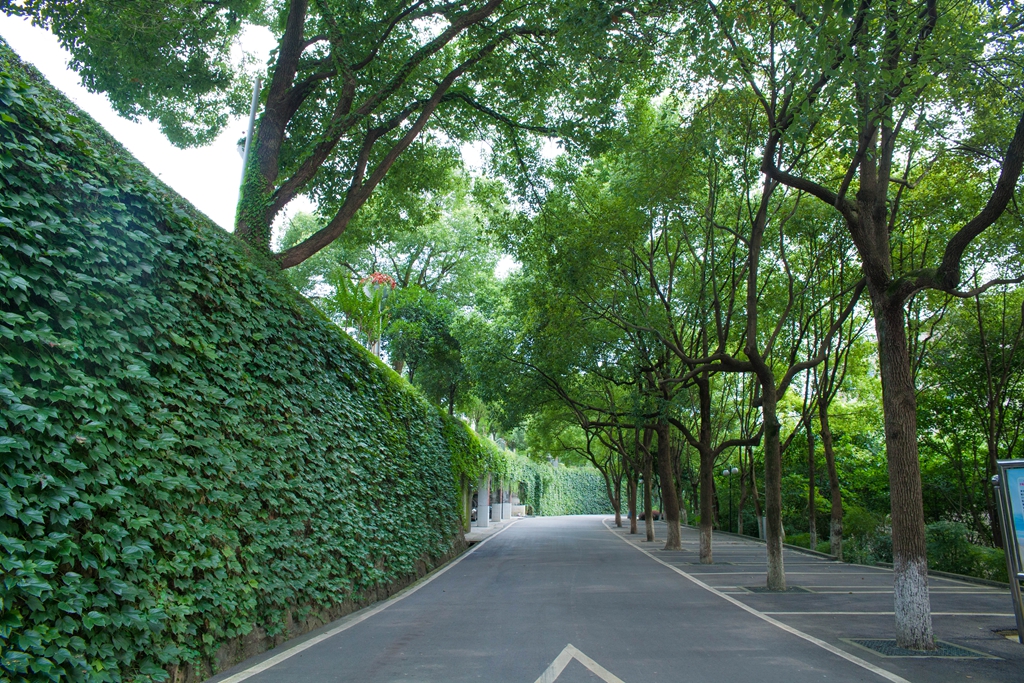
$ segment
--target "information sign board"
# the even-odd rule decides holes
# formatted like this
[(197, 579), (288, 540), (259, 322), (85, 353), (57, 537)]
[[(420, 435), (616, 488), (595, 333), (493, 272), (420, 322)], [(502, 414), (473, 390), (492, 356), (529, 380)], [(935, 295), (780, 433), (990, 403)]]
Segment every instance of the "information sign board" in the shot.
[(1008, 467), (1004, 468), (1006, 493), (1008, 500), (1012, 521), (1011, 529), (1013, 533), (1009, 535), (1014, 541), (1017, 558), (1017, 573), (1021, 571), (1021, 560), (1024, 556), (1024, 460), (1016, 467)]
[(1024, 645), (1024, 603), (1020, 583), (1024, 578), (1024, 502), (1024, 460), (1005, 460), (997, 462), (999, 474), (993, 478), (999, 515), (999, 521), (1002, 531), (1011, 593), (1017, 625), (1018, 640)]

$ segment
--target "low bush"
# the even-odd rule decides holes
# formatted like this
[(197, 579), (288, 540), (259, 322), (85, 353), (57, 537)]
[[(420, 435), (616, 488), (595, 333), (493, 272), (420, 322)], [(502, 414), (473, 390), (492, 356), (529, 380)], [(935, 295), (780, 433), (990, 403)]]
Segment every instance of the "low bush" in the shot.
[(985, 579), (1004, 582), (1008, 582), (1008, 578), (1005, 551), (1002, 549), (973, 545), (974, 558), (973, 575)]
[(966, 575), (970, 575), (976, 562), (976, 554), (972, 545), (968, 540), (966, 526), (957, 522), (939, 521), (927, 525), (926, 530), (927, 553), (929, 568), (942, 571)]
[(960, 522), (939, 521), (927, 525), (926, 530), (929, 569), (1006, 582), (1007, 576), (1005, 553), (1002, 549), (976, 545), (969, 542), (969, 529)]
[(844, 505), (843, 526), (844, 535), (850, 537), (868, 537), (876, 534), (879, 526), (884, 523), (884, 517), (869, 511), (862, 507), (849, 503)]
[(810, 533), (791, 534), (787, 534), (785, 541), (787, 544), (810, 549)]
[(879, 563), (891, 563), (893, 558), (891, 535), (884, 531), (877, 531), (859, 536), (853, 536), (844, 540), (843, 547), (844, 560), (855, 564), (872, 565)]
[[(959, 522), (939, 521), (926, 525), (926, 542), (929, 571), (939, 571), (1003, 582), (1007, 581), (1007, 574), (1004, 550), (976, 545), (969, 542), (969, 529)], [(844, 539), (843, 551), (845, 561), (867, 565), (892, 562), (892, 544), (891, 535), (885, 527), (879, 526), (874, 532)], [(822, 544), (827, 552), (827, 542)]]

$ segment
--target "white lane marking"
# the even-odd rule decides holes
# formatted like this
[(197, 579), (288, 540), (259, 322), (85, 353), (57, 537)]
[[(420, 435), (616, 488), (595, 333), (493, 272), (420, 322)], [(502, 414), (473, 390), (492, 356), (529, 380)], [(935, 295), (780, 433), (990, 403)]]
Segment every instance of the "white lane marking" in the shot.
[[(766, 565), (760, 565), (765, 568), (761, 570), (722, 572), (707, 572), (695, 571), (694, 574), (702, 576), (725, 576), (734, 575), (763, 574), (767, 572)], [(787, 571), (785, 575), (822, 575), (835, 576), (844, 574), (846, 572), (838, 571), (812, 572), (791, 572)]]
[(336, 627), (296, 645), (283, 652), (225, 679), (219, 683), (238, 683), (269, 669), (286, 660), (360, 623), (411, 595), (454, 567), (488, 541), (502, 533), (521, 519), (516, 519), (503, 528), (479, 542), (457, 558), (395, 594), (390, 598), (374, 606), (365, 608), (342, 619), (343, 622)]
[(576, 648), (572, 644), (568, 644), (534, 683), (553, 683), (559, 676), (572, 659), (576, 659), (586, 668), (607, 683), (624, 683), (623, 681)]
[[(893, 611), (836, 611), (832, 612), (826, 611), (766, 611), (762, 614), (773, 615), (840, 615), (844, 616), (865, 615), (894, 615)], [(1005, 613), (983, 612), (978, 613), (970, 612), (931, 612), (932, 616), (980, 617), (1013, 617), (1014, 613)]]
[[(867, 589), (878, 588), (881, 586), (864, 583), (845, 585), (817, 584), (811, 584), (801, 582), (800, 587), (811, 589), (811, 588), (832, 589)], [(789, 574), (787, 571), (787, 577)]]
[[(853, 590), (855, 591), (843, 590), (832, 591), (826, 590), (810, 590), (810, 592), (817, 594), (852, 594), (856, 595), (879, 594), (891, 594), (895, 591), (890, 590)], [(930, 594), (935, 595), (994, 595), (996, 594), (985, 591), (960, 591), (938, 590), (930, 589)]]
[(614, 535), (628, 545), (675, 572), (700, 587), (718, 596), (745, 611), (789, 633), (807, 641), (852, 663), (876, 674), (893, 683), (910, 683), (910, 681), (847, 652), (827, 642), (803, 632), (767, 615), (720, 591), (674, 566), (662, 560), (618, 534), (607, 524), (607, 520), (602, 520), (602, 524)]

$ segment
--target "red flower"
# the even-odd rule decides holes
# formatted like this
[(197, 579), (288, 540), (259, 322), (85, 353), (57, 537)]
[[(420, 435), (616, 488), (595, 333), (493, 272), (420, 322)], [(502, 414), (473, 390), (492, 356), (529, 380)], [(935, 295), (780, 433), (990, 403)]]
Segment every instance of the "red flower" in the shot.
[(385, 274), (379, 272), (375, 272), (360, 280), (360, 284), (364, 284), (368, 282), (377, 287), (390, 286), (393, 290), (396, 286), (396, 281), (391, 277)]

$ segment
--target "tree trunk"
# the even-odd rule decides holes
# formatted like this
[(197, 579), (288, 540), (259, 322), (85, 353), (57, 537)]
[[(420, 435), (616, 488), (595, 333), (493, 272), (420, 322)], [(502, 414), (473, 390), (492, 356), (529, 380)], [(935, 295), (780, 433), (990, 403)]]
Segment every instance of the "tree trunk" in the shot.
[(700, 486), (700, 510), (699, 543), (700, 563), (705, 564), (713, 564), (713, 531), (714, 509), (714, 454), (708, 449), (701, 447), (699, 472)]
[(767, 588), (773, 591), (786, 591), (786, 582), (783, 557), (783, 534), (781, 516), (782, 499), (781, 494), (781, 452), (780, 435), (781, 427), (777, 415), (777, 393), (773, 378), (769, 381), (762, 381), (762, 409), (764, 429), (765, 461), (765, 485), (767, 564)]
[(897, 642), (901, 647), (922, 650), (934, 649), (927, 570), (923, 500), (918, 453), (916, 415), (916, 397), (906, 336), (903, 302), (892, 302), (884, 291), (871, 288), (880, 364), (886, 446), (890, 487), (894, 581), (894, 600)]
[(713, 564), (713, 528), (715, 516), (714, 504), (715, 500), (714, 479), (715, 454), (711, 446), (712, 433), (711, 420), (711, 396), (709, 375), (705, 372), (696, 379), (698, 390), (700, 414), (700, 422), (698, 438), (700, 497), (699, 555), (701, 564)]
[(742, 457), (742, 450), (740, 453), (740, 471), (739, 496), (737, 508), (737, 516), (736, 533), (741, 535), (744, 533), (743, 524), (743, 510), (747, 494), (746, 477), (746, 473)]
[(748, 453), (750, 464), (750, 482), (755, 514), (755, 519), (757, 523), (757, 534), (759, 539), (764, 539), (764, 521), (763, 512), (760, 500), (760, 495), (756, 477), (756, 466), (754, 454), (752, 449), (748, 449)]
[(471, 502), (472, 496), (472, 491), (469, 480), (463, 475), (461, 484), (462, 492), (462, 523), (464, 533), (468, 533), (471, 529), (471, 512), (472, 506)]
[(816, 549), (817, 545), (816, 510), (816, 473), (815, 452), (813, 428), (813, 421), (808, 413), (806, 423), (806, 427), (808, 446), (809, 496), (809, 527), (810, 541), (809, 546), (811, 550)]
[(637, 515), (637, 472), (630, 466), (627, 471), (627, 492), (630, 527), (629, 534), (638, 534)]
[(838, 477), (828, 412), (828, 402), (824, 396), (818, 396), (818, 408), (820, 424), (820, 432), (829, 478), (831, 502), (830, 531), (830, 553), (842, 560), (843, 510), (842, 497)]
[(646, 541), (651, 542), (655, 541), (655, 531), (653, 521), (652, 488), (653, 470), (653, 458), (648, 449), (645, 460), (645, 469), (643, 481), (644, 495), (644, 507), (645, 521)]
[(289, 0), (286, 20), (271, 78), (267, 89), (266, 102), (254, 131), (237, 207), (234, 235), (245, 242), (258, 253), (269, 256), (271, 252), (272, 225), (274, 214), (271, 210), (273, 196), (280, 169), (280, 154), (287, 126), (294, 113), (289, 104), (289, 97), (304, 47), (303, 39), (309, 0)]
[(671, 427), (667, 421), (657, 424), (658, 446), (657, 450), (661, 497), (661, 508), (662, 518), (666, 521), (668, 528), (665, 550), (681, 550), (681, 532), (680, 527), (679, 504), (673, 479), (672, 451), (669, 440)]
[(688, 516), (684, 489), (685, 487), (681, 457), (682, 455), (682, 444), (677, 437), (671, 450), (671, 460), (673, 467), (673, 474), (677, 499), (680, 512), (680, 523), (684, 525), (688, 524)]
[(722, 529), (721, 516), (722, 504), (715, 480), (712, 478), (712, 485), (711, 489), (712, 493), (712, 527), (715, 529)]
[(989, 518), (992, 540), (996, 547), (1003, 549), (1004, 545), (993, 487), (989, 483), (994, 475), (998, 473), (998, 441), (996, 423), (996, 412), (990, 401), (988, 408), (989, 418), (987, 441), (987, 475), (983, 484), (983, 488), (985, 495), (987, 514)]
[(612, 500), (615, 514), (615, 523), (617, 528), (622, 528), (621, 509), (621, 478), (615, 482), (614, 491), (614, 496)]

